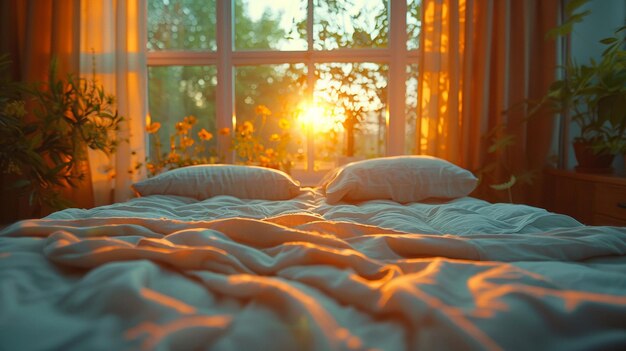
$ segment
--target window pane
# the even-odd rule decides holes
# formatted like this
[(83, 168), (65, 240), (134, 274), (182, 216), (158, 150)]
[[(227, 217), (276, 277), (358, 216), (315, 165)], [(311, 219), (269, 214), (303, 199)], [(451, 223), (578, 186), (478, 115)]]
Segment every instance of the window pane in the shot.
[(289, 172), (292, 161), (295, 168), (301, 168), (304, 163), (304, 151), (302, 141), (303, 136), (296, 123), (297, 110), (301, 101), (305, 99), (307, 70), (305, 64), (283, 64), (279, 65), (262, 65), (237, 67), (235, 73), (235, 110), (236, 118), (234, 138), (234, 143), (237, 162), (251, 164), (258, 164), (282, 169)]
[(387, 47), (388, 43), (389, 22), (387, 0), (339, 0), (335, 1), (323, 0), (314, 0), (314, 50), (330, 50), (340, 48), (376, 48)]
[(421, 0), (407, 0), (407, 19), (407, 48), (410, 50), (415, 50), (419, 48), (419, 36), (421, 28)]
[(418, 65), (416, 64), (407, 65), (406, 99), (405, 111), (406, 115), (406, 127), (405, 150), (405, 154), (417, 154), (416, 143), (417, 104), (418, 100), (417, 98), (418, 88)]
[(387, 83), (388, 66), (384, 64), (370, 63), (331, 63), (316, 65), (317, 79), (313, 96), (316, 102), (325, 112), (323, 117), (317, 122), (319, 126), (315, 140), (316, 162), (329, 162), (341, 156), (370, 158), (385, 155)]
[[(169, 66), (165, 67), (149, 67), (149, 108), (151, 123), (159, 122), (161, 126), (157, 133), (149, 135), (149, 153), (151, 163), (157, 163), (161, 160), (165, 168), (197, 163), (205, 163), (218, 158), (215, 141), (216, 130), (215, 123), (215, 112), (216, 70), (215, 66)], [(194, 118), (184, 118), (193, 115), (198, 122), (192, 123)], [(168, 156), (172, 162), (168, 163)]]
[(307, 50), (306, 33), (306, 0), (293, 0), (276, 2), (276, 0), (236, 0), (234, 11), (235, 38), (235, 50), (258, 49), (295, 50)]
[(169, 50), (216, 50), (216, 0), (148, 0), (148, 18), (147, 22), (148, 34), (147, 48), (152, 51)]

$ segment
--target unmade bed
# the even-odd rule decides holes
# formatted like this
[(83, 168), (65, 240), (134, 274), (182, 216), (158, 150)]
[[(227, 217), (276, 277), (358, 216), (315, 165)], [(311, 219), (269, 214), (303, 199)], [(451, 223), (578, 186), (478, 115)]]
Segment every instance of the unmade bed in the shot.
[(18, 222), (0, 231), (0, 350), (451, 350), (595, 350), (626, 349), (626, 228), (584, 226), (570, 217), (523, 205), (493, 204), (467, 196), (477, 183), (470, 173), (444, 161), (426, 157), (399, 157), (369, 160), (338, 169), (318, 188), (301, 188), (283, 173), (246, 166), (199, 166), (169, 172), (134, 185), (139, 197), (120, 203), (89, 209), (67, 209), (44, 218)]

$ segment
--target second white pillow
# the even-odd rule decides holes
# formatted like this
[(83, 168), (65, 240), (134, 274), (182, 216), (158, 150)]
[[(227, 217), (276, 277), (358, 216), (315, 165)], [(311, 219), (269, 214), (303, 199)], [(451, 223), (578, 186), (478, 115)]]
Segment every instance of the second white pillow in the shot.
[(477, 178), (470, 172), (445, 160), (430, 156), (398, 156), (373, 159), (351, 163), (338, 170), (335, 175), (322, 185), (325, 191), (328, 203), (336, 203), (340, 201), (360, 201), (380, 199), (387, 199), (402, 203), (417, 202), (429, 198), (438, 198), (451, 199), (469, 195), (477, 185)]

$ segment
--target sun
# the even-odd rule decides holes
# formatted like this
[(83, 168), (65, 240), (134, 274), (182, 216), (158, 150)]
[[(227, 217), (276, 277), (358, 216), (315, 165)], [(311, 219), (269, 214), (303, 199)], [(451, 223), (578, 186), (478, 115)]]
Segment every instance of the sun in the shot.
[(299, 108), (300, 113), (298, 115), (297, 120), (304, 129), (308, 131), (317, 132), (327, 131), (333, 129), (336, 123), (330, 111), (319, 105), (311, 104), (306, 102), (301, 104)]
[(324, 113), (323, 109), (318, 106), (310, 106), (304, 108), (302, 113), (299, 116), (299, 121), (305, 128), (310, 129), (316, 129), (316, 122)]

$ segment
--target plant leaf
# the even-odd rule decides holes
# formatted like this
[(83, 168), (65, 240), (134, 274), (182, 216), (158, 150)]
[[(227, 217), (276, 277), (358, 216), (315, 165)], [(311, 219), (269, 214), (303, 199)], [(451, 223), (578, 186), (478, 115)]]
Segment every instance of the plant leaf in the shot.
[(571, 14), (582, 6), (586, 4), (589, 0), (572, 0), (568, 1), (565, 7), (565, 10), (567, 14), (571, 15)]
[(9, 186), (6, 187), (7, 190), (16, 189), (24, 189), (28, 188), (31, 184), (31, 181), (27, 179), (19, 179), (14, 182)]
[(606, 45), (616, 42), (618, 39), (614, 37), (610, 37), (600, 40), (599, 42)]
[(510, 179), (507, 182), (499, 184), (490, 185), (491, 188), (495, 190), (506, 190), (512, 188), (516, 183), (516, 179), (515, 175), (511, 175)]
[(507, 134), (495, 140), (493, 144), (488, 148), (488, 153), (493, 153), (504, 149), (509, 146), (514, 144), (515, 138), (512, 134)]

